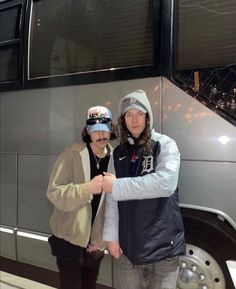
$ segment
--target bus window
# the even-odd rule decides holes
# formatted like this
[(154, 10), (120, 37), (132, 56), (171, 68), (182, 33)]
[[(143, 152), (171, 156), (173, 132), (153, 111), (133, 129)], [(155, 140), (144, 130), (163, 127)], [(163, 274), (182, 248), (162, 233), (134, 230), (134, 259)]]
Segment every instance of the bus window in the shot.
[(131, 1), (110, 1), (106, 0), (100, 1), (94, 1), (60, 0), (54, 1), (47, 0), (43, 1), (34, 1), (32, 9), (31, 19), (29, 53), (29, 68), (28, 79), (32, 79), (78, 73), (85, 73), (110, 69), (132, 67), (149, 65), (153, 65), (154, 61), (153, 56), (153, 6), (152, 1), (135, 0)]
[(18, 45), (11, 45), (11, 46), (0, 48), (0, 68), (1, 66), (0, 73), (0, 82), (1, 82), (19, 79), (18, 78), (18, 53), (19, 49)]
[[(18, 28), (19, 24), (20, 8), (19, 6), (14, 6), (16, 7), (9, 7), (8, 9), (4, 9), (0, 11), (0, 27), (2, 28), (0, 31), (0, 42), (12, 40), (20, 38), (19, 37), (19, 32)], [(10, 19), (11, 19), (11, 21), (7, 21)]]
[[(1, 26), (0, 33), (0, 83), (8, 81), (16, 80), (20, 77), (18, 75), (19, 63), (18, 61), (20, 45), (19, 36), (19, 25), (20, 21), (21, 5), (15, 4), (14, 5), (10, 4), (6, 4), (2, 3), (0, 11), (0, 28)], [(11, 21), (8, 20), (11, 19)]]
[(235, 15), (236, 11), (236, 2), (228, 0), (224, 1), (219, 0), (213, 1), (180, 0), (177, 7), (175, 27), (176, 46), (174, 48), (174, 55), (175, 59), (174, 68), (174, 78), (181, 86), (207, 105), (235, 124), (236, 116), (236, 19)]

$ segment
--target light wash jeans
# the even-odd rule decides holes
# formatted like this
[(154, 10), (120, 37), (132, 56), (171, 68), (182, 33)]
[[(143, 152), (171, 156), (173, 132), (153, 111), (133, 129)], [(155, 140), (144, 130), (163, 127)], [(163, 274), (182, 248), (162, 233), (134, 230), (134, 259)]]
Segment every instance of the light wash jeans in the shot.
[(165, 259), (156, 263), (145, 265), (133, 265), (125, 255), (121, 255), (119, 259), (119, 269), (120, 279), (119, 277), (121, 289), (176, 289), (179, 270), (179, 257)]

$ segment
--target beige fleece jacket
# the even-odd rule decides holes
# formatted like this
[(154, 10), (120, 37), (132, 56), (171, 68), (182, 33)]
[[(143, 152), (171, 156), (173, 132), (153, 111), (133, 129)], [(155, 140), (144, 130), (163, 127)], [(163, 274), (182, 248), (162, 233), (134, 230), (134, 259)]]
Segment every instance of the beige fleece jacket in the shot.
[[(50, 221), (51, 228), (54, 235), (58, 237), (66, 240), (73, 244), (83, 247), (87, 247), (91, 236), (91, 243), (95, 242), (98, 243), (101, 249), (105, 247), (105, 244), (102, 239), (102, 235), (104, 220), (105, 198), (104, 192), (101, 197), (98, 209), (92, 228), (91, 229), (92, 208), (91, 204), (92, 196), (89, 192), (90, 170), (90, 162), (88, 150), (85, 143), (75, 143), (70, 147), (65, 149), (58, 158), (53, 168), (49, 183), (47, 193), (48, 198), (54, 206), (54, 211)], [(111, 152), (113, 148), (109, 145)]]

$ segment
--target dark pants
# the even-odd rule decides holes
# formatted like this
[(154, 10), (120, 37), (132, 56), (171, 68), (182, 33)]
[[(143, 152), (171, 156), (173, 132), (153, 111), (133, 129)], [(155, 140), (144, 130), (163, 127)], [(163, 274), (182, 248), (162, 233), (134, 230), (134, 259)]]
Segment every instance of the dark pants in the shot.
[(70, 260), (63, 259), (57, 258), (57, 265), (59, 270), (60, 280), (60, 285), (61, 283), (60, 289), (96, 289), (96, 283), (99, 272), (100, 263), (103, 258), (103, 254), (98, 254), (100, 255), (94, 253), (93, 256), (84, 250), (82, 263), (78, 261)]

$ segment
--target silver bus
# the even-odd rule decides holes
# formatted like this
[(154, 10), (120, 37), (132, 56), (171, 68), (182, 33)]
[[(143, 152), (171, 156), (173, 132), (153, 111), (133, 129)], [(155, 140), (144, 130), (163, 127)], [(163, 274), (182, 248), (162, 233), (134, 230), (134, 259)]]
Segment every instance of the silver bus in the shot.
[[(152, 105), (155, 120), (154, 125), (156, 130), (175, 139), (181, 153), (181, 165), (179, 181), (180, 200), (187, 244), (186, 256), (181, 259), (181, 267), (178, 284), (178, 289), (235, 289), (236, 281), (232, 272), (236, 270), (236, 40), (236, 0), (119, 0), (0, 0), (0, 67), (1, 143), (0, 157), (1, 163), (1, 203), (0, 207), (1, 269), (54, 286), (57, 282), (57, 269), (47, 242), (50, 233), (49, 221), (52, 211), (52, 207), (46, 197), (47, 186), (51, 170), (58, 154), (67, 146), (76, 140), (80, 140), (86, 112), (89, 106), (100, 104), (110, 107), (116, 122), (118, 102), (122, 96), (136, 89), (145, 90)], [(108, 253), (102, 264), (98, 281), (100, 288), (118, 288), (117, 263)]]

